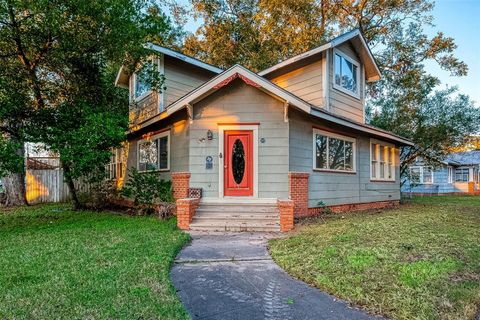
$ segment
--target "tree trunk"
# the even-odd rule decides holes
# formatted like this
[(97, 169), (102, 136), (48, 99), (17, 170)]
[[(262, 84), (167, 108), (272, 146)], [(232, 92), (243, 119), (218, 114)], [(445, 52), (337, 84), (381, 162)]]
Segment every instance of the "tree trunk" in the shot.
[(65, 176), (65, 180), (69, 188), (70, 193), (72, 197), (73, 207), (76, 210), (81, 209), (81, 207), (82, 207), (77, 195), (77, 191), (73, 180), (70, 175), (70, 169), (67, 165), (63, 164), (62, 165), (64, 172)]
[(25, 179), (25, 175), (22, 171), (22, 173), (14, 173), (10, 174), (3, 178), (3, 181), (5, 186), (6, 202), (6, 206), (16, 206), (27, 205), (26, 194)]
[[(28, 205), (26, 194), (26, 174), (25, 170), (26, 170), (25, 164), (22, 164), (20, 172), (15, 172), (11, 173), (5, 177), (3, 179), (5, 190), (6, 199), (5, 204), (7, 206), (15, 206)], [(22, 147), (17, 150), (17, 153), (22, 156), (22, 159), (24, 159), (25, 153), (25, 148), (22, 143)]]

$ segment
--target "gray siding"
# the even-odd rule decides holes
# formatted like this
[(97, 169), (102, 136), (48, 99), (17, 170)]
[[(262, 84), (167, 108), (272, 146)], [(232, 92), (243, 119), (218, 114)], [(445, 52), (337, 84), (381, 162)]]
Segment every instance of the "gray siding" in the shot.
[[(165, 128), (170, 128), (170, 171), (160, 171), (159, 174), (162, 179), (169, 180), (171, 179), (171, 172), (184, 172), (189, 170), (189, 150), (188, 146), (189, 138), (188, 121), (183, 119), (178, 119), (178, 117), (172, 117), (170, 122), (159, 126), (152, 126), (147, 132), (153, 132)], [(128, 139), (128, 147), (127, 170), (133, 167), (137, 168), (137, 143), (142, 137), (137, 135), (137, 137)]]
[(349, 118), (359, 122), (364, 122), (364, 95), (365, 81), (363, 75), (364, 66), (360, 59), (354, 50), (350, 43), (345, 43), (335, 48), (355, 60), (360, 63), (360, 81), (359, 85), (360, 91), (360, 99), (359, 99), (334, 88), (334, 50), (330, 49), (329, 77), (330, 101), (330, 111), (341, 116)]
[(291, 92), (297, 96), (310, 103), (317, 106), (324, 106), (323, 78), (322, 67), (323, 59), (321, 59), (312, 63), (277, 77), (271, 80), (275, 84)]
[[(289, 126), (290, 130), (290, 156), (289, 165), (290, 171), (305, 172), (309, 173), (309, 207), (317, 207), (320, 200), (329, 205), (359, 203), (400, 199), (399, 172), (398, 164), (399, 160), (398, 151), (396, 157), (396, 176), (397, 180), (394, 182), (370, 182), (370, 138), (367, 136), (326, 125), (319, 120), (312, 119), (305, 115), (293, 110), (290, 114)], [(340, 135), (343, 133), (355, 137), (357, 146), (356, 155), (356, 173), (342, 173), (313, 171), (313, 125), (323, 127), (327, 130), (338, 130)]]
[[(259, 90), (245, 84), (240, 79), (233, 82), (193, 106), (194, 120), (190, 127), (190, 160), (191, 186), (203, 188), (205, 197), (219, 197), (219, 174), (218, 159), (219, 151), (218, 123), (246, 123), (259, 122), (259, 140), (264, 137), (265, 143), (258, 143), (258, 168), (258, 198), (288, 198), (288, 142), (288, 123), (284, 123), (283, 112), (283, 104), (279, 101)], [(205, 169), (205, 160), (206, 156), (212, 156), (214, 160), (212, 169)], [(206, 140), (207, 130), (211, 130), (214, 134), (213, 140)]]
[(168, 106), (172, 103), (182, 97), (189, 92), (206, 82), (214, 76), (214, 74), (210, 72), (169, 56), (165, 56), (164, 59), (165, 86), (166, 88), (164, 92), (164, 104), (166, 108)]

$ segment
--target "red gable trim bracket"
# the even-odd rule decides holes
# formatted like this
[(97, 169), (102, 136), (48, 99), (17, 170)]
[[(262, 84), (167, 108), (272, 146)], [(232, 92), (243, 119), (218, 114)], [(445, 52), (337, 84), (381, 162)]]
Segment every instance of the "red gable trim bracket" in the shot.
[(248, 85), (258, 88), (262, 87), (261, 86), (255, 82), (251, 80), (242, 74), (236, 73), (222, 81), (214, 86), (213, 89), (217, 90), (227, 85), (234, 80), (234, 79), (239, 78)]

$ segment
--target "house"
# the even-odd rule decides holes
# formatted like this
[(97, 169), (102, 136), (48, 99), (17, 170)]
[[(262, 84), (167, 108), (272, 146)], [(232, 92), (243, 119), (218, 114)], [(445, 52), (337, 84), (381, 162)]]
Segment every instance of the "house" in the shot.
[[(380, 74), (374, 58), (361, 33), (356, 29), (316, 48), (257, 73), (237, 64), (224, 70), (155, 44), (147, 45), (152, 51), (151, 61), (165, 77), (166, 90), (160, 93), (152, 92), (142, 78), (142, 71), (130, 75), (122, 67), (117, 76), (116, 85), (130, 91), (130, 127), (126, 149), (126, 168), (135, 167), (142, 171), (154, 170), (163, 178), (172, 180), (177, 206), (177, 222), (181, 229), (224, 230), (290, 230), (293, 226), (294, 218), (314, 215), (323, 210), (325, 205), (336, 211), (390, 206), (398, 203), (400, 198), (399, 159), (399, 147), (412, 144), (408, 140), (365, 123), (365, 83), (380, 80)], [(202, 199), (192, 198), (190, 190), (201, 189)]]
[(480, 150), (473, 150), (475, 151), (453, 153), (446, 157), (445, 161), (440, 161), (438, 165), (433, 167), (421, 158), (416, 159), (415, 163), (409, 167), (410, 173), (408, 179), (402, 184), (402, 192), (420, 195), (435, 195), (477, 193), (480, 191), (480, 177), (479, 173), (480, 167)]

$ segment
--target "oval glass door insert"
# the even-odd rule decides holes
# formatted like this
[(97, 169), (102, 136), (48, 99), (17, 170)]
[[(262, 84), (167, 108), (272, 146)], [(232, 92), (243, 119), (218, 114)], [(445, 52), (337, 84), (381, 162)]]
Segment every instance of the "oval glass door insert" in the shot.
[(234, 143), (232, 147), (232, 169), (233, 177), (236, 183), (239, 184), (242, 182), (244, 176), (245, 170), (245, 152), (243, 144), (241, 140), (237, 139)]

